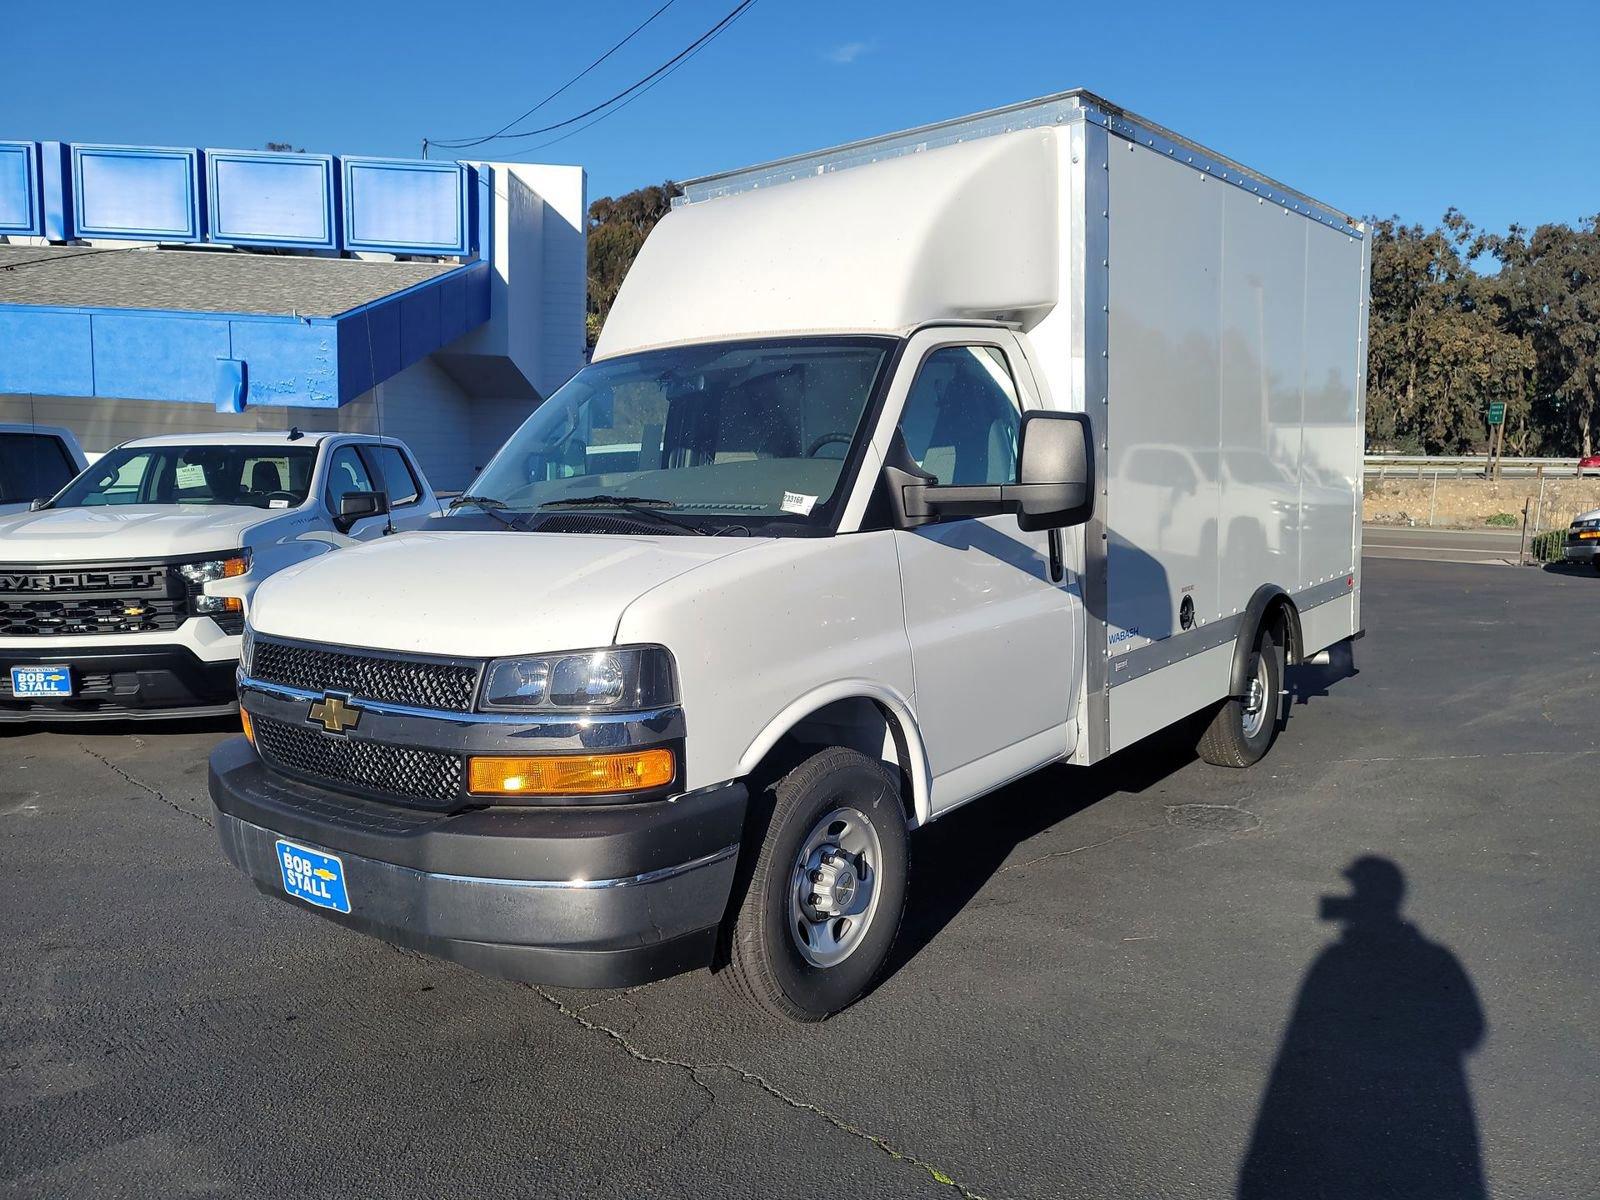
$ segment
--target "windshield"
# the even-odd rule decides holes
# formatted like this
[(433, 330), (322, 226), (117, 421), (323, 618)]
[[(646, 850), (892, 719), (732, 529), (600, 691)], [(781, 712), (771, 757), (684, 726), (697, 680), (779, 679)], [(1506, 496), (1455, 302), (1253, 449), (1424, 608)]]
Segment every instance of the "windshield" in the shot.
[(827, 523), (840, 503), (847, 456), (855, 444), (877, 380), (893, 348), (893, 339), (857, 337), (696, 345), (617, 358), (589, 366), (553, 394), (511, 438), (470, 488), (468, 495), (499, 503), (510, 515), (583, 500), (602, 508), (613, 502), (649, 503), (656, 512), (678, 513), (698, 529), (766, 534), (809, 531)]
[(126, 446), (107, 453), (68, 486), (54, 501), (51, 507), (86, 507), (141, 504), (168, 504), (206, 506), (243, 506), (274, 509), (298, 507), (307, 497), (317, 450), (313, 447), (214, 445), (190, 446)]

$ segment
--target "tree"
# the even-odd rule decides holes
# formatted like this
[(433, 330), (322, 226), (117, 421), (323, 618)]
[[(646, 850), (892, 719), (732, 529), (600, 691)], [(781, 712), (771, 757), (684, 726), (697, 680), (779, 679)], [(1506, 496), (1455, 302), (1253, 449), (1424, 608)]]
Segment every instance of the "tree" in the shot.
[(649, 233), (670, 208), (671, 198), (683, 194), (676, 184), (669, 181), (660, 185), (642, 188), (620, 196), (597, 199), (589, 205), (587, 254), (588, 274), (587, 332), (589, 345), (593, 347), (625, 276)]
[(1538, 398), (1535, 415), (1545, 446), (1566, 453), (1592, 454), (1600, 431), (1600, 215), (1572, 225), (1543, 224), (1530, 233), (1515, 226), (1505, 236), (1485, 239), (1485, 249), (1501, 263), (1495, 293), (1502, 323), (1532, 343), (1536, 359), (1534, 393)]
[(1537, 368), (1534, 343), (1525, 330), (1506, 320), (1499, 277), (1480, 276), (1470, 264), (1488, 250), (1491, 241), (1453, 208), (1433, 231), (1389, 219), (1374, 220), (1368, 382), (1368, 441), (1443, 454), (1485, 449), (1488, 439), (1487, 408), (1495, 400), (1507, 404), (1508, 433), (1529, 441), (1534, 374)]

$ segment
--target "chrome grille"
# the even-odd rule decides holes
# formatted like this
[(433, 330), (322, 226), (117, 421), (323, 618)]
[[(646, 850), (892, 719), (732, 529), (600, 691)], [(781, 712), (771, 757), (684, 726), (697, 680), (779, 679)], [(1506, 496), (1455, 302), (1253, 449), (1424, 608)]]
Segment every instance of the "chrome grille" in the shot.
[(257, 715), (252, 720), (257, 748), (269, 765), (339, 787), (354, 788), (436, 808), (448, 808), (457, 800), (464, 770), (461, 758), (452, 754), (356, 740)]
[(472, 711), (480, 669), (479, 663), (448, 662), (345, 651), (277, 641), (257, 636), (250, 670), (253, 678), (308, 691), (348, 693), (351, 697), (456, 712)]

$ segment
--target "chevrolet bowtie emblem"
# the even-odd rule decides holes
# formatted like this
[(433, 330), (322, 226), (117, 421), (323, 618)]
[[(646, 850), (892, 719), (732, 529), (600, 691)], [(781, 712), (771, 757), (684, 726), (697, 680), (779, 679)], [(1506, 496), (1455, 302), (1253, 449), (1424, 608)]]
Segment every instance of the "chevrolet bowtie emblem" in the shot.
[(323, 700), (315, 702), (309, 707), (308, 720), (320, 724), (328, 733), (343, 733), (356, 727), (360, 719), (361, 710), (352, 706), (344, 699), (336, 695), (327, 695)]

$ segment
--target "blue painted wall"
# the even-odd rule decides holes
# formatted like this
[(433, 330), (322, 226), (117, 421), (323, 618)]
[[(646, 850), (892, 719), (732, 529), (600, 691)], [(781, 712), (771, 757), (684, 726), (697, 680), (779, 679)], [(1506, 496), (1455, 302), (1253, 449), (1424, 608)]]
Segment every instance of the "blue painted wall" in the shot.
[(221, 405), (235, 394), (219, 385), (219, 364), (238, 364), (244, 404), (334, 409), (463, 335), (488, 319), (490, 267), (479, 261), (332, 318), (0, 305), (0, 392), (177, 401)]

